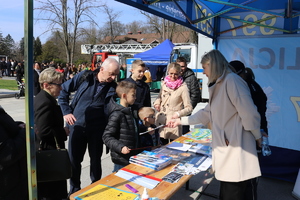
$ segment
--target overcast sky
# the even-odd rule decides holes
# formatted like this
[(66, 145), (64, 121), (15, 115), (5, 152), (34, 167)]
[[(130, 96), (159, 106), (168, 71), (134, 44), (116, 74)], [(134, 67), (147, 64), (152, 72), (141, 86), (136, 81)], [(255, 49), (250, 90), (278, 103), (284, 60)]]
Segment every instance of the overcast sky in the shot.
[[(1, 4), (0, 13), (0, 33), (1, 31), (4, 38), (9, 34), (11, 35), (15, 42), (19, 42), (24, 35), (24, 0), (10, 0)], [(138, 10), (134, 8), (118, 2), (113, 0), (107, 0), (107, 5), (115, 11), (122, 11), (118, 20), (123, 23), (127, 23), (131, 22), (135, 20), (145, 20), (145, 17), (143, 15), (139, 14)], [(47, 24), (42, 24), (44, 23), (34, 21), (34, 37), (40, 37), (43, 44), (49, 35), (49, 34), (42, 34), (46, 29)], [(99, 13), (99, 19), (105, 22), (105, 14)], [(101, 21), (100, 22), (101, 27)]]

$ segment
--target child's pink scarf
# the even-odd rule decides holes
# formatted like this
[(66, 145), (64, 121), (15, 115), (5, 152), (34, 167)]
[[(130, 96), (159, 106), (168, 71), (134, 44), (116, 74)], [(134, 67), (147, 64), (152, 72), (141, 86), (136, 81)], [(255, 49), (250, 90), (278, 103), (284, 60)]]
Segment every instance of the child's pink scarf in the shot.
[(165, 83), (167, 87), (174, 90), (181, 86), (183, 82), (182, 76), (181, 78), (180, 76), (177, 80), (173, 81), (170, 80), (170, 76), (169, 75), (165, 77), (164, 80)]

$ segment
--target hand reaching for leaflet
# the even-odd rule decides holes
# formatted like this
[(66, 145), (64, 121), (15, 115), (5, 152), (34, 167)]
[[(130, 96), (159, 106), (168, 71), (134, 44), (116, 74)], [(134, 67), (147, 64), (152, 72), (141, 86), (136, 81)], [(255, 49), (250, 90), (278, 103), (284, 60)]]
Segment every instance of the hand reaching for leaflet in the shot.
[(179, 125), (181, 125), (181, 121), (180, 118), (176, 118), (178, 119), (172, 119), (167, 123), (167, 127), (172, 128), (174, 128), (178, 126)]

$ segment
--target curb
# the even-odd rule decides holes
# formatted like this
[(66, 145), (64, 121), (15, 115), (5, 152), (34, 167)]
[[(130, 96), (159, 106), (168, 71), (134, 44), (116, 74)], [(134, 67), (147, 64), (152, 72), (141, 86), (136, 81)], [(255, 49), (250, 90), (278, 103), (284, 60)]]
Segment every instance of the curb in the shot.
[(3, 98), (10, 98), (15, 96), (15, 92), (16, 93), (20, 92), (17, 90), (12, 90), (0, 89), (0, 99)]
[[(0, 89), (0, 99), (3, 98), (10, 98), (15, 96), (16, 95), (14, 94), (19, 92), (19, 90), (14, 90)], [(0, 79), (7, 80), (16, 80), (16, 79), (15, 75), (14, 77), (10, 77), (4, 76)]]
[(0, 99), (3, 98), (10, 98), (16, 96), (13, 94), (1, 94), (0, 92)]

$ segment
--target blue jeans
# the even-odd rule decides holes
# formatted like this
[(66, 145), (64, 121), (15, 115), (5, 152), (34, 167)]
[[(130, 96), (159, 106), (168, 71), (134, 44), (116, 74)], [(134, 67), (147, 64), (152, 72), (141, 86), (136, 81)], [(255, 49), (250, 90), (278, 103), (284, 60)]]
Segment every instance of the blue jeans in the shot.
[(125, 167), (124, 165), (114, 164), (114, 168), (112, 172), (116, 172), (122, 168)]

